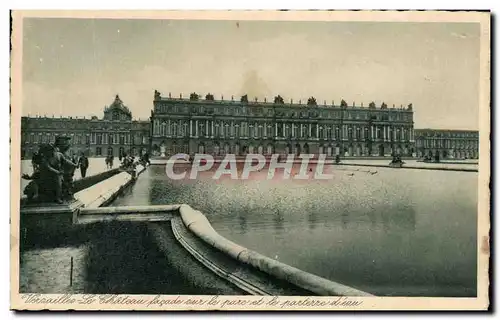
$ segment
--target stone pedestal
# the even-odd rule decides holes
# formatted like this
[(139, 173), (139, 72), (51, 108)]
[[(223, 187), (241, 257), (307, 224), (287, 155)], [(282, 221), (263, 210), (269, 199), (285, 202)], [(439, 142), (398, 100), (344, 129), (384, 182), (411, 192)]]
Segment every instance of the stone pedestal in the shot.
[(72, 231), (76, 221), (78, 209), (82, 207), (83, 203), (77, 200), (73, 200), (62, 204), (52, 203), (22, 204), (20, 210), (20, 226), (21, 240), (28, 238), (33, 241), (40, 237), (47, 238), (60, 236)]

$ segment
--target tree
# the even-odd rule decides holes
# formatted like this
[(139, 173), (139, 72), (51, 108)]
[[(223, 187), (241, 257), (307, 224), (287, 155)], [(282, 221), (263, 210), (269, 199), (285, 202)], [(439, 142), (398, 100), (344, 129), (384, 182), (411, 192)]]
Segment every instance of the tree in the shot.
[(346, 106), (348, 106), (346, 101), (343, 99), (342, 98), (340, 105), (341, 107), (346, 108), (348, 107)]
[(317, 104), (316, 99), (314, 97), (310, 97), (307, 102), (307, 105), (310, 106), (316, 106)]
[(241, 97), (240, 101), (243, 103), (248, 103), (248, 95), (246, 94), (242, 96)]
[(190, 94), (190, 100), (193, 101), (198, 101), (199, 99), (199, 95), (194, 92)]
[(375, 109), (376, 107), (376, 105), (373, 101), (369, 103), (369, 108), (371, 109)]
[(277, 104), (284, 104), (284, 99), (279, 95), (277, 96), (275, 96), (274, 99), (274, 103)]

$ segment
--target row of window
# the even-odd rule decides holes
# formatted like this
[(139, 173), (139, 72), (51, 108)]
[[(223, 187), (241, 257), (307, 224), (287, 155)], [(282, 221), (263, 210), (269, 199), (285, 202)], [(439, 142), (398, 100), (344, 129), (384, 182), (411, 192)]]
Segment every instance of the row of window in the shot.
[[(135, 134), (132, 139), (131, 134), (105, 133), (92, 133), (90, 134), (70, 134), (72, 144), (99, 144), (132, 144), (148, 144), (148, 135)], [(43, 144), (46, 143), (54, 143), (56, 134), (54, 133), (22, 133), (22, 142), (27, 143)]]
[(412, 121), (412, 113), (404, 112), (372, 112), (357, 110), (323, 110), (315, 109), (307, 110), (279, 109), (256, 107), (253, 108), (244, 106), (224, 107), (187, 106), (175, 105), (160, 105), (155, 107), (155, 111), (162, 113), (180, 113), (189, 114), (190, 112), (200, 114), (213, 114), (231, 116), (277, 116), (287, 118), (311, 118), (315, 117), (331, 119), (338, 119), (342, 118), (347, 119), (369, 120), (370, 119), (382, 121)]
[(441, 140), (443, 139), (438, 140), (432, 139), (434, 140), (425, 140), (419, 139), (415, 142), (417, 147), (432, 148), (438, 147), (445, 148), (470, 148), (470, 147), (474, 148), (478, 148), (479, 144), (479, 141), (475, 140)]
[(153, 135), (163, 137), (220, 137), (224, 138), (243, 137), (268, 138), (266, 137), (289, 138), (338, 139), (347, 139), (366, 140), (371, 138), (375, 139), (392, 140), (413, 140), (413, 131), (411, 128), (401, 127), (392, 128), (387, 126), (372, 126), (371, 128), (367, 126), (345, 125), (334, 125), (300, 124), (280, 122), (276, 123), (248, 122), (228, 122), (208, 120), (169, 120), (162, 122), (156, 118), (153, 123)]
[(479, 133), (477, 132), (444, 132), (438, 133), (440, 132), (430, 133), (417, 132), (418, 136), (424, 139), (427, 138), (440, 138), (444, 139), (455, 138), (474, 138), (478, 139), (479, 137)]
[[(255, 154), (264, 154), (269, 155), (275, 152), (273, 145), (258, 145), (260, 146), (249, 145), (248, 147), (237, 144), (231, 146), (227, 144), (220, 146), (216, 144), (210, 148), (205, 147), (202, 143), (197, 148), (197, 153), (210, 153), (214, 155), (223, 155), (231, 153), (238, 155), (242, 153)], [(171, 146), (163, 146), (158, 149), (155, 149), (155, 151), (169, 155), (180, 153), (189, 153), (189, 148), (187, 144), (180, 145), (174, 144)], [(343, 151), (348, 155), (368, 155), (370, 151), (366, 145), (358, 145), (356, 146), (346, 146)], [(288, 145), (283, 150), (285, 154), (299, 154), (303, 153), (307, 154), (311, 152), (307, 144), (302, 146), (298, 145)], [(325, 154), (330, 156), (340, 154), (341, 147), (337, 146), (319, 146), (318, 150), (318, 154)], [(413, 152), (413, 149), (411, 149), (406, 146), (398, 146), (393, 149), (399, 154), (407, 155)], [(372, 154), (379, 154), (383, 156), (386, 152), (390, 152), (390, 149), (385, 151), (383, 147), (376, 150), (372, 150)]]
[[(134, 156), (139, 156), (141, 151), (140, 152), (141, 149), (132, 148), (129, 150), (125, 150), (125, 148), (121, 147), (119, 148), (118, 153), (119, 154), (115, 154), (114, 149), (110, 147), (108, 147), (106, 151), (106, 155), (109, 156), (117, 156), (130, 153), (130, 155)], [(100, 147), (96, 147), (95, 150), (95, 156), (102, 156), (104, 155), (103, 151), (105, 151)]]
[(44, 121), (42, 117), (41, 121), (36, 118), (32, 118), (27, 122), (22, 124), (22, 128), (59, 128), (82, 129), (90, 129), (107, 131), (120, 130), (126, 130), (130, 129), (137, 130), (148, 130), (149, 125), (145, 124), (132, 124), (132, 126), (128, 123), (117, 123), (113, 125), (106, 121), (106, 123), (97, 123), (82, 121)]

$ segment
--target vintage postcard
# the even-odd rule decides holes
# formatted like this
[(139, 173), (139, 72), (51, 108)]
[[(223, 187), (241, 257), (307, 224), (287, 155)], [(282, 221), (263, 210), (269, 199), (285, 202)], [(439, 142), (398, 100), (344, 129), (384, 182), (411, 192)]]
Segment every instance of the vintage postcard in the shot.
[(11, 70), (11, 308), (17, 310), (452, 310), (485, 310), (489, 308), (490, 160), (490, 12), (325, 11), (13, 11)]

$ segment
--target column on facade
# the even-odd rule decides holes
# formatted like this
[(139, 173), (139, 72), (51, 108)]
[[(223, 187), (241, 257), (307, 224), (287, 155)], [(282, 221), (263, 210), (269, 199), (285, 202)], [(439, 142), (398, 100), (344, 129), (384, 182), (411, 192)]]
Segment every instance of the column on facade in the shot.
[(320, 125), (316, 124), (316, 138), (319, 138), (319, 126)]
[(371, 134), (371, 139), (374, 140), (374, 126), (372, 125), (370, 126)]
[(283, 137), (286, 137), (285, 122), (283, 122)]

